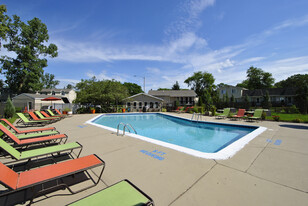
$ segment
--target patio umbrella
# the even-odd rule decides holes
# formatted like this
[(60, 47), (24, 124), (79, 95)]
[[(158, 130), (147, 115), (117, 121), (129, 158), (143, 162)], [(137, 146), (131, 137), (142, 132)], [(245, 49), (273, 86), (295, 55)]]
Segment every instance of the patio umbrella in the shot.
[(63, 99), (55, 97), (50, 96), (52, 97), (48, 97), (41, 100), (42, 101), (50, 101), (51, 103), (51, 107), (52, 105), (52, 101), (58, 101)]

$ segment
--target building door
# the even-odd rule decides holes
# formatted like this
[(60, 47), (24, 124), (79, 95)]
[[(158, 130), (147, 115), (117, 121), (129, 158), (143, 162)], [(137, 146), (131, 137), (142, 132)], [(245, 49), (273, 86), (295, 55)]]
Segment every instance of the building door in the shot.
[(32, 102), (28, 102), (28, 110), (32, 110), (33, 109), (33, 105)]

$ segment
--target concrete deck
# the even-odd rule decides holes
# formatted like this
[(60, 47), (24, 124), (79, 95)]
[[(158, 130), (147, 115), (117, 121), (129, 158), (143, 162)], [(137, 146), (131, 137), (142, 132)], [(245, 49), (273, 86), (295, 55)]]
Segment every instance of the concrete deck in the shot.
[[(201, 117), (206, 121), (213, 121), (237, 124), (258, 125), (263, 126), (268, 129), (253, 140), (231, 158), (226, 160), (212, 160), (199, 158), (167, 148), (153, 144), (127, 136), (118, 136), (110, 131), (84, 123), (98, 114), (86, 114), (84, 115), (75, 115), (71, 118), (67, 118), (51, 125), (56, 127), (59, 132), (67, 134), (70, 142), (77, 141), (85, 147), (81, 155), (83, 156), (94, 153), (101, 157), (107, 164), (101, 181), (97, 186), (85, 191), (72, 195), (66, 190), (56, 191), (45, 196), (36, 198), (34, 205), (65, 205), (123, 179), (129, 179), (150, 196), (158, 206), (207, 205), (234, 205), (238, 206), (255, 205), (308, 205), (308, 125), (266, 121), (254, 123), (241, 121), (217, 120), (211, 117)], [(165, 153), (162, 161), (144, 154), (140, 150), (152, 151), (157, 150)], [(192, 114), (170, 114), (190, 118)], [(76, 188), (82, 187), (82, 184), (76, 184)]]

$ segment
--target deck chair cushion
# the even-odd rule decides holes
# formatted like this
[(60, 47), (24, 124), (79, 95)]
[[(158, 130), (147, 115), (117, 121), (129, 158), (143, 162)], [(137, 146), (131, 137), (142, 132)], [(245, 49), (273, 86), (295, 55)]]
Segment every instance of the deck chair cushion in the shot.
[(145, 205), (150, 202), (152, 201), (134, 187), (127, 181), (123, 180), (109, 187), (91, 195), (87, 197), (70, 204), (72, 206), (80, 206), (85, 205), (98, 206), (102, 205), (107, 206), (113, 206), (134, 205)]

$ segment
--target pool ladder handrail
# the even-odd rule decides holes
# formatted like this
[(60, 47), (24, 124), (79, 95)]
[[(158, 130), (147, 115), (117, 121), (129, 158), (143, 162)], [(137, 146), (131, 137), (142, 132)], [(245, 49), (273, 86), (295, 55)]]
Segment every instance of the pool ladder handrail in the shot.
[(133, 128), (131, 124), (127, 123), (120, 122), (117, 127), (117, 136), (119, 136), (119, 129), (120, 125), (123, 125), (123, 132), (122, 136), (126, 135), (125, 134), (125, 129), (127, 128), (130, 133), (130, 131), (129, 126), (135, 133), (136, 134), (137, 134), (136, 130)]
[(196, 120), (198, 123), (199, 119), (199, 117), (201, 121), (201, 116), (200, 118), (201, 114), (202, 113), (196, 113), (194, 112), (192, 116), (191, 121), (195, 119), (194, 118), (196, 115)]

